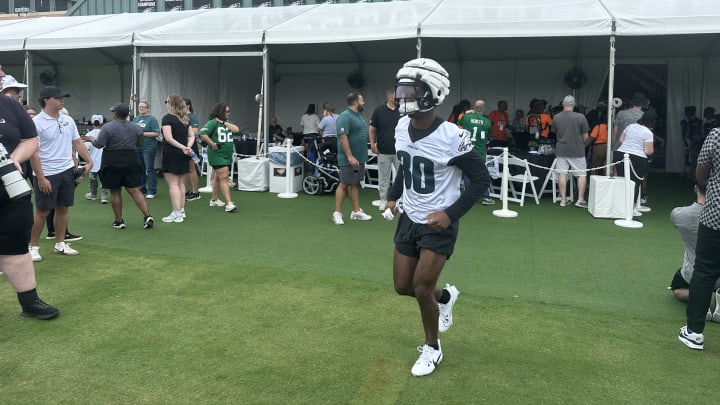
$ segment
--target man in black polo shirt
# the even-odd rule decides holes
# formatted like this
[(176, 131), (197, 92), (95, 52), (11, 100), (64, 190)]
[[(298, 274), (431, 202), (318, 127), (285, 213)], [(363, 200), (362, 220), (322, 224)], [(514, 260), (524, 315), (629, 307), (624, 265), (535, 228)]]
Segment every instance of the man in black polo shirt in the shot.
[(371, 117), (369, 128), (369, 139), (372, 151), (377, 155), (378, 167), (378, 186), (380, 202), (379, 207), (380, 211), (384, 211), (388, 192), (391, 186), (391, 175), (393, 166), (397, 172), (399, 166), (399, 162), (396, 155), (395, 144), (395, 131), (399, 118), (399, 113), (395, 103), (395, 88), (388, 88), (385, 92), (386, 98), (386, 102), (375, 109)]

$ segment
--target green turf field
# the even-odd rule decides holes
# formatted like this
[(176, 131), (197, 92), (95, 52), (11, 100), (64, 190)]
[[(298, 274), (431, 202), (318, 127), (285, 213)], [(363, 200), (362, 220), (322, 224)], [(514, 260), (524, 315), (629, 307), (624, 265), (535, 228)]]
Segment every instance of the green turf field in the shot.
[(440, 280), (455, 284), (461, 293), (454, 310), (455, 325), (441, 337), (445, 360), (430, 377), (413, 378), (409, 371), (424, 339), (415, 300), (394, 294), (391, 271), (393, 222), (383, 221), (369, 202), (378, 197), (375, 190), (361, 190), (362, 206), (376, 217), (370, 222), (350, 221), (347, 201), (344, 226), (332, 225), (333, 195), (305, 196), (287, 200), (270, 193), (232, 192), (239, 211), (230, 215), (208, 206), (209, 196), (186, 205), (187, 222), (167, 225), (159, 219), (171, 212), (166, 186), (160, 181), (158, 198), (149, 202), (157, 227), (143, 231), (141, 214), (124, 194), (126, 230), (113, 230), (111, 206), (83, 199), (87, 183), (79, 187), (69, 229), (85, 237), (72, 245), (81, 255), (65, 258), (52, 253), (52, 242), (41, 239), (42, 262), (35, 264), (41, 297), (62, 310), (59, 318), (48, 322), (22, 318), (14, 292), (3, 277), (0, 299), (0, 402), (4, 404), (222, 403), (249, 404), (650, 404), (680, 403), (713, 404), (720, 356), (720, 324), (708, 324), (704, 352), (690, 351), (675, 336), (685, 321), (684, 307), (666, 288), (682, 260), (683, 244), (668, 218), (672, 207), (692, 203), (692, 184), (681, 177), (653, 172), (650, 177), (650, 212), (641, 217), (644, 229), (624, 229), (574, 206), (562, 207), (546, 198), (539, 204), (509, 205), (519, 216), (509, 220), (492, 216), (493, 207), (476, 206), (461, 221), (458, 245)]

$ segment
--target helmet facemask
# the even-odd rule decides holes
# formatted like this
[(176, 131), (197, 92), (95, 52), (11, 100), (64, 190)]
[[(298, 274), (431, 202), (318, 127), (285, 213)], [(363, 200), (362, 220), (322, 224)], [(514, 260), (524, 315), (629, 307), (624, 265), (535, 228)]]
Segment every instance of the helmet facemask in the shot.
[(395, 95), (396, 103), (401, 114), (411, 115), (417, 112), (424, 112), (432, 110), (436, 106), (430, 90), (425, 83), (411, 79), (406, 78), (399, 80), (395, 87)]

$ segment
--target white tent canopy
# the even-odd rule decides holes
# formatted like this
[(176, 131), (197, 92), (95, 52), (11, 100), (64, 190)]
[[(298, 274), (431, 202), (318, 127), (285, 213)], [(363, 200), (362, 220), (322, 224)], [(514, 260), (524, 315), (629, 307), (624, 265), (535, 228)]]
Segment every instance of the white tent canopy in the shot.
[[(248, 133), (253, 131), (257, 107), (253, 97), (259, 90), (263, 67), (260, 59), (210, 56), (222, 52), (257, 52), (267, 49), (270, 63), (268, 86), (268, 113), (278, 116), (282, 125), (296, 127), (306, 104), (330, 101), (342, 109), (349, 86), (344, 78), (356, 69), (367, 79), (363, 91), (369, 106), (382, 103), (384, 87), (392, 85), (394, 73), (402, 62), (417, 55), (419, 45), (422, 55), (441, 61), (450, 71), (453, 87), (449, 100), (483, 98), (491, 105), (503, 98), (514, 108), (526, 108), (530, 98), (537, 97), (556, 102), (571, 91), (563, 84), (563, 74), (573, 67), (580, 67), (588, 76), (587, 84), (575, 94), (586, 106), (597, 100), (607, 75), (610, 36), (617, 36), (617, 63), (660, 64), (668, 66), (668, 145), (674, 148), (666, 163), (668, 171), (685, 170), (678, 132), (683, 105), (720, 105), (720, 80), (706, 73), (718, 70), (720, 54), (720, 11), (705, 0), (669, 1), (627, 0), (506, 0), (496, 4), (458, 0), (415, 0), (365, 4), (327, 4), (300, 6), (201, 10), (165, 13), (126, 14), (0, 21), (0, 61), (8, 72), (21, 78), (23, 70), (29, 71), (30, 101), (42, 85), (37, 78), (43, 70), (57, 71), (58, 84), (74, 95), (67, 103), (76, 119), (106, 110), (113, 102), (130, 99), (131, 94), (152, 101), (155, 115), (162, 115), (161, 102), (168, 93), (177, 92), (192, 98), (201, 118), (215, 101), (222, 100), (233, 105), (234, 117)], [(133, 54), (165, 52), (187, 53), (204, 52), (195, 58), (144, 58), (138, 66), (139, 88), (133, 88)], [(453, 101), (440, 108), (440, 114), (447, 114)]]

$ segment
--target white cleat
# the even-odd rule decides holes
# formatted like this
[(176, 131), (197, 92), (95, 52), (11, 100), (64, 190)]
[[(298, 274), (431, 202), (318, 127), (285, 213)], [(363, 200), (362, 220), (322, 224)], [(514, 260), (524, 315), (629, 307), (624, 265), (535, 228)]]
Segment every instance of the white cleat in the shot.
[(411, 374), (417, 377), (431, 374), (440, 363), (443, 358), (440, 342), (438, 339), (438, 349), (436, 350), (432, 347), (426, 344), (416, 349), (421, 353), (418, 359), (413, 366), (411, 370)]
[(446, 284), (445, 290), (449, 291), (450, 298), (447, 304), (439, 304), (439, 315), (438, 330), (441, 332), (445, 332), (452, 326), (453, 322), (453, 315), (452, 313), (453, 307), (459, 295), (458, 289), (453, 285)]

